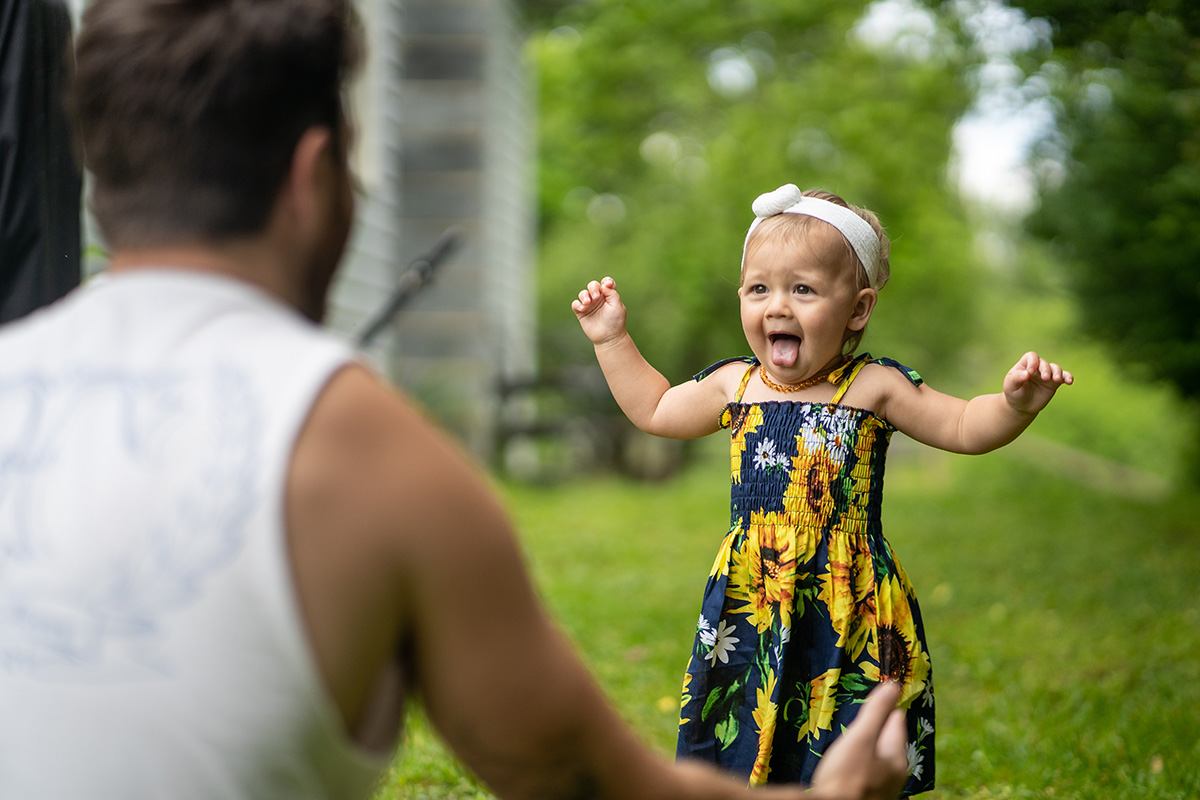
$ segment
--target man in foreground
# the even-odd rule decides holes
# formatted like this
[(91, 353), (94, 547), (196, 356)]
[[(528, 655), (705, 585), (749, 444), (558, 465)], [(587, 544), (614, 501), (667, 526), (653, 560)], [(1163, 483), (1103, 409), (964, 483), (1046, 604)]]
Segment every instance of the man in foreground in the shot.
[[(359, 47), (347, 0), (96, 0), (88, 9), (78, 41), (72, 108), (94, 181), (93, 210), (112, 252), (109, 275), (42, 312), (0, 330), (0, 798), (361, 798), (367, 796), (398, 738), (405, 696), (420, 696), (431, 720), (458, 756), (502, 797), (552, 798), (738, 797), (747, 790), (704, 766), (667, 764), (644, 747), (614, 713), (534, 595), (509, 523), (481, 476), (421, 414), (317, 326), (354, 211), (341, 92)], [(905, 775), (904, 742), (892, 689), (882, 688), (828, 756), (809, 798), (893, 798)]]

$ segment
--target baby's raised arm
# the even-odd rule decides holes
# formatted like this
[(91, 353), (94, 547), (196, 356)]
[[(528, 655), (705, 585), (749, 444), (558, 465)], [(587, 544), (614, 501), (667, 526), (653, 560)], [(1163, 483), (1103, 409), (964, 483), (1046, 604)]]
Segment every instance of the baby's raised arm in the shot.
[(585, 333), (594, 345), (595, 353), (614, 398), (628, 418), (642, 431), (669, 438), (695, 438), (715, 432), (719, 427), (718, 416), (731, 395), (727, 378), (718, 372), (702, 381), (691, 381), (672, 387), (667, 379), (645, 360), (626, 330), (626, 311), (611, 277), (591, 282), (571, 305)]
[(975, 454), (991, 451), (1014, 440), (1050, 401), (1059, 387), (1073, 383), (1073, 375), (1030, 350), (1005, 375), (1002, 391), (965, 400), (938, 392), (925, 385), (914, 386), (890, 369), (877, 374), (888, 382), (887, 390), (881, 393), (880, 413), (901, 431), (920, 442), (952, 452)]

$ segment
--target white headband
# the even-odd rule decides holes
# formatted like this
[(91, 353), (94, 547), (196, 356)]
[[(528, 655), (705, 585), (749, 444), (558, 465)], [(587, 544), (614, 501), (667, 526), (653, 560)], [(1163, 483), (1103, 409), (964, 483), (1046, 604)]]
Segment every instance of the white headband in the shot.
[[(849, 209), (829, 201), (812, 197), (803, 196), (800, 189), (793, 184), (787, 184), (775, 190), (758, 196), (752, 206), (755, 217), (747, 233), (746, 243), (754, 230), (764, 219), (783, 213), (788, 213), (809, 216), (825, 221), (839, 230), (851, 245), (865, 269), (871, 287), (876, 288), (880, 247), (880, 240), (870, 224), (857, 214)], [(743, 253), (743, 269), (745, 261), (745, 247)]]

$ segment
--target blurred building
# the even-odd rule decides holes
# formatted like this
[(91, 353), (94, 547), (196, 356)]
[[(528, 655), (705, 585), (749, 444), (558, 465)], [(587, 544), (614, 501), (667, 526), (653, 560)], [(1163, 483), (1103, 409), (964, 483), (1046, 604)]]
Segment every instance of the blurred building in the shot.
[(329, 325), (348, 336), (358, 336), (386, 306), (406, 269), (452, 227), (460, 232), (459, 246), (434, 270), (432, 278), (406, 303), (365, 352), (377, 367), (418, 398), (477, 455), (490, 460), (495, 443), (500, 384), (535, 371), (535, 308), (534, 108), (531, 81), (523, 65), (519, 8), (510, 0), (358, 0), (368, 39), (368, 63), (351, 101), (360, 137), (356, 166), (366, 190), (349, 256), (334, 290)]
[[(535, 115), (531, 80), (523, 66), (520, 12), (515, 0), (356, 0), (367, 38), (367, 61), (353, 88), (350, 104), (357, 135), (354, 167), (363, 186), (356, 227), (343, 268), (333, 289), (327, 326), (355, 342), (394, 298), (407, 268), (451, 228), (459, 231), (458, 245), (364, 351), (364, 356), (392, 381), (417, 396), (426, 408), (480, 458), (493, 460), (502, 384), (535, 372), (534, 269), (535, 265), (534, 146)], [(85, 219), (88, 243), (84, 272), (89, 275), (104, 268), (103, 245), (90, 219)], [(77, 22), (86, 0), (69, 0)]]

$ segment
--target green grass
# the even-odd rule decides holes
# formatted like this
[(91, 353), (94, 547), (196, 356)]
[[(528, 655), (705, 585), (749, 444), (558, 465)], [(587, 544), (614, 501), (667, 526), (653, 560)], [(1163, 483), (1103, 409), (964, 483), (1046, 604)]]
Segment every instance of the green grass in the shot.
[[(938, 788), (926, 798), (1200, 798), (1200, 497), (1194, 494), (1145, 496), (1136, 484), (1125, 490), (1119, 478), (1099, 483), (1060, 459), (1041, 467), (1037, 449), (972, 458), (956, 457), (903, 446), (898, 436), (887, 478), (884, 528), (917, 587), (931, 644), (938, 700)], [(604, 476), (554, 488), (501, 485), (524, 539), (536, 582), (545, 598), (620, 711), (650, 745), (666, 754), (673, 751), (678, 691), (705, 577), (725, 527), (727, 466), (714, 436), (700, 463), (669, 482), (647, 486)], [(418, 714), (377, 799), (490, 797), (447, 756)]]

